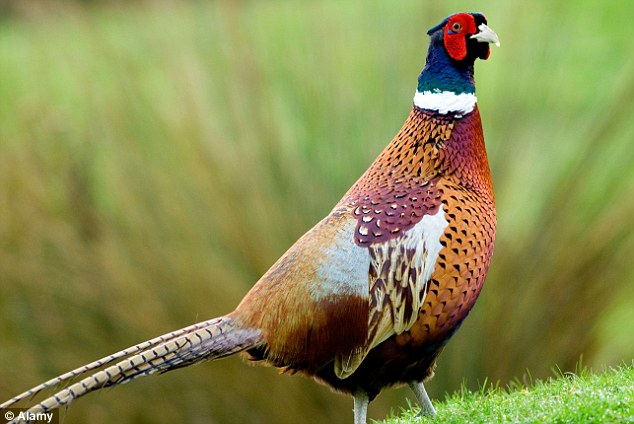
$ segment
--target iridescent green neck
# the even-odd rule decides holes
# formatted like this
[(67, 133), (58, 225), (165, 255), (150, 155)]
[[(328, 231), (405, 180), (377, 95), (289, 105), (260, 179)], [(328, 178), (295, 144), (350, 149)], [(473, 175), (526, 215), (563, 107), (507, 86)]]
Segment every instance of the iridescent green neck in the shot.
[(432, 39), (428, 52), (425, 66), (418, 79), (417, 92), (452, 92), (457, 94), (466, 93), (475, 94), (474, 71), (473, 63), (467, 64), (452, 60), (447, 53), (442, 43), (442, 39)]

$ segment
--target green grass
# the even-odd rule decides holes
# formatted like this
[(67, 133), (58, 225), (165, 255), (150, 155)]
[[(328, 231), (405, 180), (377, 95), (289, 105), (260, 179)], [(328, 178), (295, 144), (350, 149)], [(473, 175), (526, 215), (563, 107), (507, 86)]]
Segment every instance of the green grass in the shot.
[[(463, 0), (449, 2), (364, 0), (165, 2), (131, 3), (20, 2), (21, 14), (0, 18), (0, 396), (4, 399), (57, 374), (159, 334), (230, 311), (263, 272), (306, 230), (323, 217), (395, 134), (408, 113), (428, 41), (425, 31), (453, 11), (477, 9), (485, 13), (503, 45), (476, 67), (477, 90), (496, 193), (499, 222), (495, 254), (483, 293), (469, 318), (448, 345), (428, 389), (433, 399), (483, 380), (509, 382), (529, 368), (536, 379), (547, 377), (553, 365), (573, 371), (580, 355), (595, 369), (634, 358), (634, 333), (631, 300), (634, 295), (634, 148), (634, 38), (629, 35), (634, 3), (624, 1), (510, 0), (493, 4)], [(247, 367), (234, 358), (145, 380), (81, 399), (69, 410), (65, 423), (276, 422), (348, 423), (351, 419), (351, 401), (300, 377), (278, 376), (276, 370)], [(387, 390), (370, 407), (371, 418), (384, 417), (392, 407), (403, 405), (407, 390)]]
[(507, 389), (496, 387), (487, 387), (475, 392), (465, 388), (458, 392), (449, 396), (441, 403), (435, 403), (438, 415), (432, 419), (416, 417), (417, 409), (403, 411), (401, 416), (380, 421), (385, 424), (434, 423), (458, 424), (463, 423), (477, 424), (482, 423), (556, 423), (577, 424), (630, 423), (634, 422), (634, 368), (630, 366), (611, 369), (601, 374), (595, 374), (585, 371), (578, 374), (568, 373), (543, 381), (538, 381), (526, 387), (516, 384)]

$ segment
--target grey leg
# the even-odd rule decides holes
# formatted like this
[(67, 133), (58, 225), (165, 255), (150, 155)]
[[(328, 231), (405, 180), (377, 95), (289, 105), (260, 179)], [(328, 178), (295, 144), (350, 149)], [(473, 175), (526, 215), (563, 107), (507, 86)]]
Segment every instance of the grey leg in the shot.
[(360, 390), (355, 393), (354, 398), (354, 424), (366, 424), (367, 416), (367, 410), (369, 402), (369, 398), (367, 392)]
[(432, 417), (436, 415), (436, 412), (431, 401), (428, 396), (422, 382), (410, 382), (409, 385), (416, 397), (420, 405), (421, 409), (420, 413), (421, 415), (432, 416)]

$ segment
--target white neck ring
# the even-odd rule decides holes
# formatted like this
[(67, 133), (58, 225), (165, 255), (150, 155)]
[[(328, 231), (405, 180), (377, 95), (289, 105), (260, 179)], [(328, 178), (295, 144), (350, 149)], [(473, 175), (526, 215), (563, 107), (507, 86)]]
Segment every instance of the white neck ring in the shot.
[(464, 115), (472, 112), (475, 107), (477, 99), (474, 93), (462, 93), (458, 94), (448, 91), (440, 91), (436, 92), (426, 91), (420, 92), (416, 91), (414, 98), (414, 105), (421, 109), (432, 110), (436, 111), (441, 114), (454, 113), (460, 115)]

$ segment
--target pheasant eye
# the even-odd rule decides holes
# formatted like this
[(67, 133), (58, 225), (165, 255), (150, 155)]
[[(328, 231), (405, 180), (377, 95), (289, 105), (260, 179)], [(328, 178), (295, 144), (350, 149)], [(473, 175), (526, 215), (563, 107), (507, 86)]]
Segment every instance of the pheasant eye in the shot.
[(455, 32), (460, 32), (462, 28), (462, 25), (458, 22), (454, 22), (451, 27), (452, 31)]

